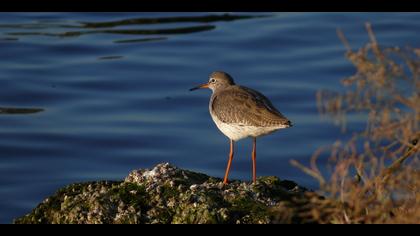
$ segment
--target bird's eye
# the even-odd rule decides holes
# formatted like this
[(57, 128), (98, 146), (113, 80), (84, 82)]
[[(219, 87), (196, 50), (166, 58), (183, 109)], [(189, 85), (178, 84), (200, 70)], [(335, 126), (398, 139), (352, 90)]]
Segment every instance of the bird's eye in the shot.
[(210, 82), (213, 83), (215, 82), (215, 79), (211, 79)]

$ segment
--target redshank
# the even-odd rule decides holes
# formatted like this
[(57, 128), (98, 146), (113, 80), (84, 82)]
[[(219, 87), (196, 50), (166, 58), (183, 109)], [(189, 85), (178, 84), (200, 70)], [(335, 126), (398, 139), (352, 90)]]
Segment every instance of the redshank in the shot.
[(190, 91), (202, 88), (208, 88), (212, 90), (212, 94), (209, 105), (209, 110), (212, 118), (218, 128), (223, 134), (229, 138), (230, 142), (230, 152), (223, 183), (227, 184), (230, 169), (234, 154), (234, 143), (239, 140), (249, 137), (253, 138), (252, 163), (252, 168), (253, 182), (256, 183), (256, 138), (273, 132), (280, 129), (287, 128), (292, 126), (291, 122), (274, 107), (268, 98), (259, 92), (247, 87), (236, 85), (233, 79), (227, 72), (217, 71), (210, 74), (208, 82), (190, 89)]

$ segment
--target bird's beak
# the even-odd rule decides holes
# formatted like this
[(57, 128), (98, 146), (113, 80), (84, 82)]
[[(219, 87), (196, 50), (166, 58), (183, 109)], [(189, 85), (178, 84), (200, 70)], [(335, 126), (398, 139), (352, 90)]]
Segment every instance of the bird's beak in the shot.
[(190, 89), (190, 91), (194, 91), (195, 90), (205, 88), (209, 88), (209, 84), (207, 83), (203, 84), (202, 84), (193, 88)]

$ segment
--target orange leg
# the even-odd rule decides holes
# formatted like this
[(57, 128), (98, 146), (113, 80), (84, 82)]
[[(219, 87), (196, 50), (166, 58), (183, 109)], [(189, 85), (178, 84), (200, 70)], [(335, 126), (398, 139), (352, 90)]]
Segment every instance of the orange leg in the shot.
[(234, 141), (232, 140), (230, 140), (230, 151), (229, 158), (225, 174), (223, 183), (226, 184), (227, 184), (228, 180), (229, 170), (230, 172), (231, 163), (233, 158), (234, 152)]
[(253, 145), (252, 158), (253, 170), (252, 168), (253, 174), (253, 183), (256, 183), (256, 139), (254, 136), (253, 141)]

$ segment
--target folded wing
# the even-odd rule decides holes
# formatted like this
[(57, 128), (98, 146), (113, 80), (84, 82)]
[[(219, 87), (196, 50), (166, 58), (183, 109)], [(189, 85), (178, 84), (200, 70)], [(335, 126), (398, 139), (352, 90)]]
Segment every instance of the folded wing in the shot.
[(232, 123), (249, 126), (264, 127), (276, 127), (283, 128), (291, 126), (291, 122), (275, 108), (269, 100), (262, 94), (252, 89), (241, 86), (234, 86), (219, 92), (213, 99), (211, 107), (213, 114), (217, 116), (218, 119), (225, 123)]

